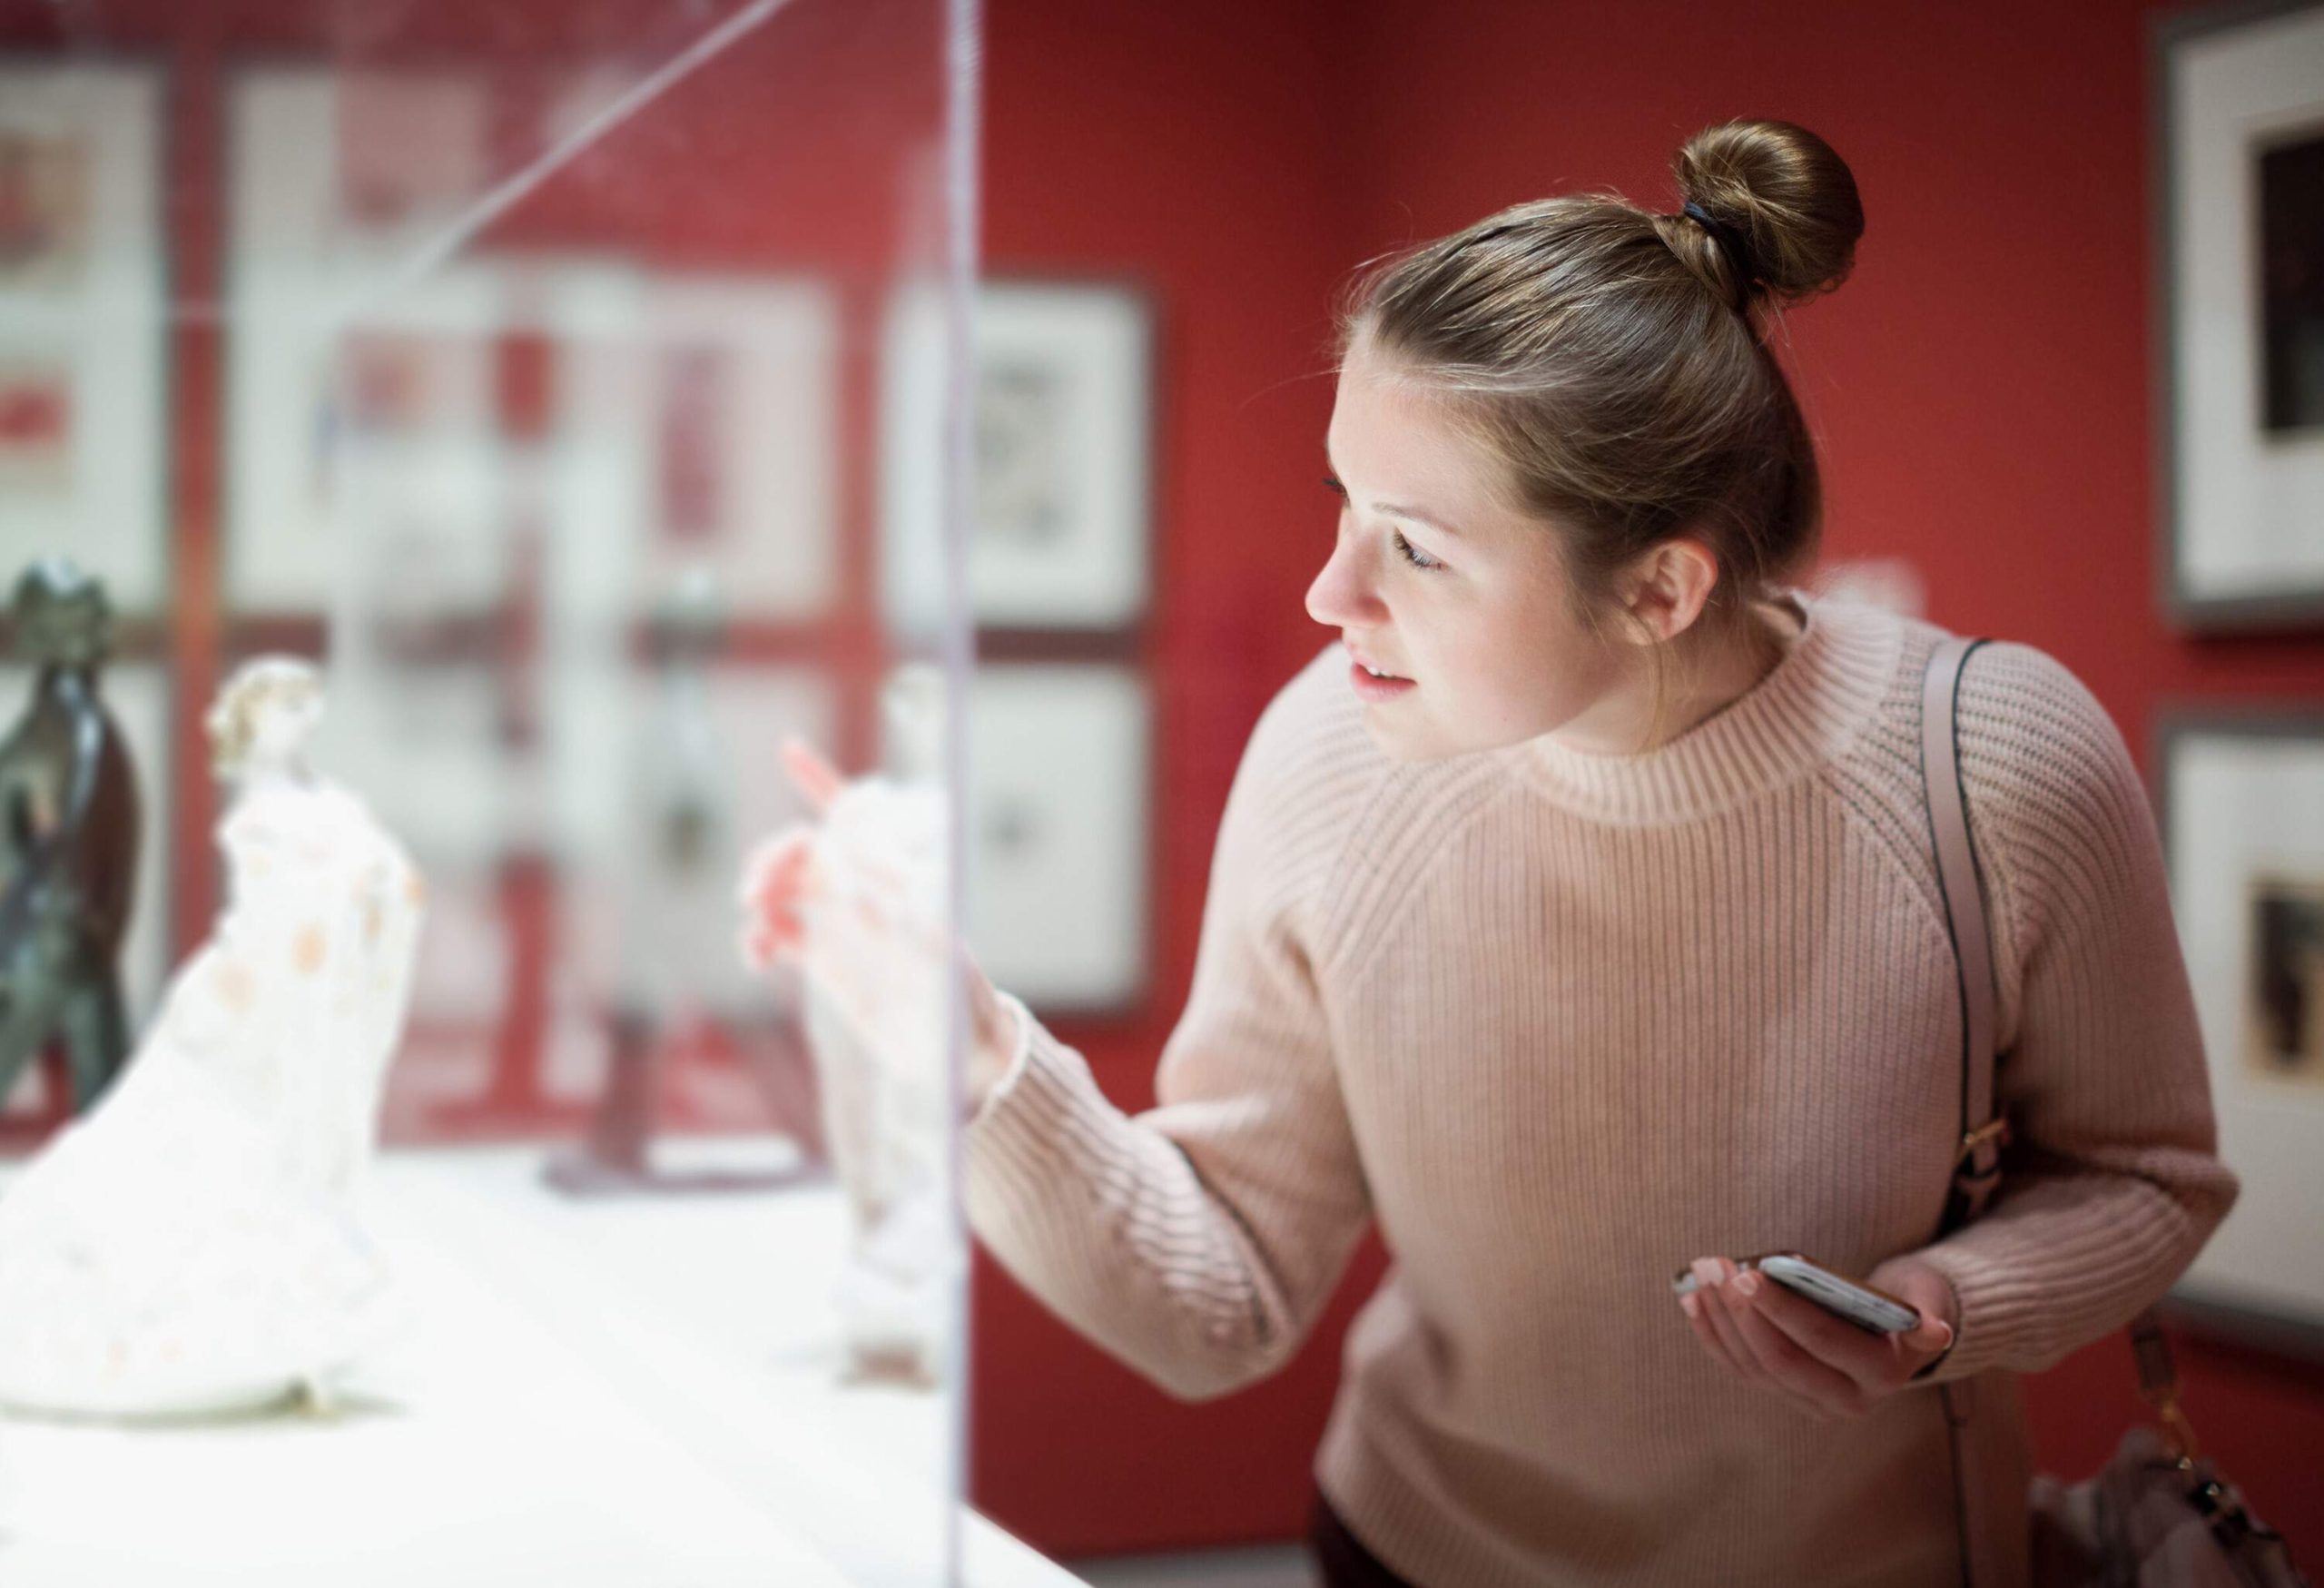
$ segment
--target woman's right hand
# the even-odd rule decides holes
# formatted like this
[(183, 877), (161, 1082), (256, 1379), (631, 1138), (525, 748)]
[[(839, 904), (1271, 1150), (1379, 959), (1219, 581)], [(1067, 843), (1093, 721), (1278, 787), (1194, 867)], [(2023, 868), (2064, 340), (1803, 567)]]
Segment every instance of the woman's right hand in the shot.
[[(832, 829), (843, 831), (854, 852), (865, 849), (867, 836), (883, 832), (876, 813), (852, 807), (851, 802), (892, 797), (893, 790), (863, 779), (852, 783), (810, 745), (793, 738), (782, 747), (785, 768), (817, 819), (785, 829), (760, 847), (745, 864), (743, 893), (747, 917), (743, 952), (754, 966), (790, 962), (815, 981), (867, 1038), (889, 1009), (883, 992), (915, 955), (954, 962), (968, 994), (970, 1044), (965, 1081), (967, 1110), (975, 1112), (1007, 1073), (1021, 1035), (1016, 1017), (953, 934), (913, 902), (908, 857), (891, 853), (853, 853), (851, 875), (862, 891), (843, 920), (832, 914)], [(934, 964), (922, 958), (922, 974), (934, 974)]]

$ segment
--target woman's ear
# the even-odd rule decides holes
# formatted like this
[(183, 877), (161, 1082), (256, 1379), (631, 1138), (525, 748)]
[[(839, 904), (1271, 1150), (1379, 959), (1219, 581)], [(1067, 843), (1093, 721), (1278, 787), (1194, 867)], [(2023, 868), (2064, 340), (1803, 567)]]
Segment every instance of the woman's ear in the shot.
[(1642, 555), (1633, 566), (1624, 600), (1634, 633), (1655, 643), (1670, 641), (1693, 626), (1708, 604), (1718, 579), (1717, 555), (1701, 540), (1682, 537), (1662, 542)]

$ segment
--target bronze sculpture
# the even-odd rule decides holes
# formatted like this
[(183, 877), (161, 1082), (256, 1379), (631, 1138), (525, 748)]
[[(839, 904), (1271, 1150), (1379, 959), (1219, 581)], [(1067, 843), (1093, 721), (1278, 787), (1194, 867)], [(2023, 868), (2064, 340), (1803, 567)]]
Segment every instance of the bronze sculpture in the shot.
[(18, 652), (38, 670), (30, 703), (0, 747), (0, 1097), (54, 1038), (64, 1043), (75, 1110), (85, 1111), (119, 1070), (130, 1050), (130, 1032), (120, 989), (118, 958), (133, 902), (139, 838), (139, 798), (135, 774), (121, 732), (101, 698), (99, 671), (111, 651), (111, 610), (102, 585), (66, 558), (50, 557), (31, 565), (16, 583), (13, 610)]

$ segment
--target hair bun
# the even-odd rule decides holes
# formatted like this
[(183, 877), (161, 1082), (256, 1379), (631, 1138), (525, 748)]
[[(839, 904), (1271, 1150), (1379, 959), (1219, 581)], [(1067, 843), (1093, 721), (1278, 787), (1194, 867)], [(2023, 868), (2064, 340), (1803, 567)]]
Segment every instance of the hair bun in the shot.
[(1846, 164), (1820, 137), (1791, 123), (1738, 119), (1705, 129), (1688, 140), (1672, 162), (1683, 201), (1696, 205), (1748, 246), (1749, 271), (1758, 285), (1737, 283), (1744, 291), (1763, 291), (1785, 303), (1799, 301), (1836, 289), (1848, 275), (1864, 222), (1856, 182)]

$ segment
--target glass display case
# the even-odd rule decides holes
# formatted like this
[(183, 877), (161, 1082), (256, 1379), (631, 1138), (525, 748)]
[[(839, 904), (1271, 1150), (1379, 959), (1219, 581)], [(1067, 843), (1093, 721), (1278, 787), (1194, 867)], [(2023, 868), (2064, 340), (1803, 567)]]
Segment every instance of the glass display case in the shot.
[[(768, 944), (770, 856), (827, 814), (793, 741), (858, 780), (914, 861), (898, 898), (939, 934), (957, 926), (958, 719), (970, 654), (958, 512), (973, 208), (974, 0), (539, 0), (466, 8), (357, 0), (157, 3), (0, 12), (0, 569), (19, 586), (2, 690), (20, 732), (1, 749), (0, 1023), (26, 1026), (0, 1112), (0, 1582), (897, 1583), (1068, 1582), (961, 1506), (966, 1246), (955, 1195), (959, 1001), (941, 955), (896, 966), (868, 1019)], [(103, 953), (116, 961), (119, 1070), (94, 1100), (76, 1087), (71, 1031), (26, 1025)], [(75, 867), (95, 854), (133, 873), (123, 930), (94, 935)], [(60, 664), (46, 613), (69, 609), (90, 653)], [(880, 907), (835, 862), (832, 911)], [(26, 737), (49, 710), (95, 736)]]

